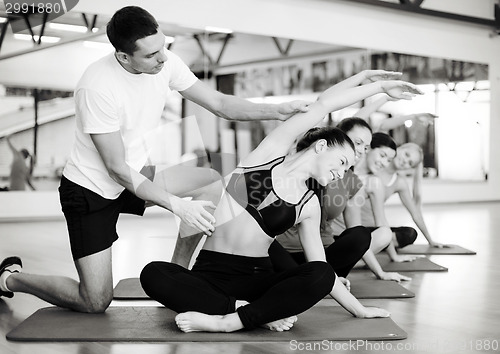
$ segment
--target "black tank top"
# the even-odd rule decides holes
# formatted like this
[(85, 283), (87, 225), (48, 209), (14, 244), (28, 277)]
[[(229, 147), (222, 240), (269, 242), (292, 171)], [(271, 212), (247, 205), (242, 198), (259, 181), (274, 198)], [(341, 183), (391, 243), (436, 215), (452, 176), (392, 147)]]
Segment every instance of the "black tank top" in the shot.
[(264, 232), (270, 237), (274, 237), (284, 232), (291, 227), (296, 224), (297, 220), (304, 205), (313, 197), (314, 193), (312, 190), (308, 190), (301, 198), (297, 204), (289, 203), (278, 197), (273, 188), (271, 171), (276, 166), (280, 164), (284, 161), (285, 157), (280, 157), (268, 162), (257, 166), (249, 167), (238, 167), (233, 174), (228, 184), (226, 189), (231, 196), (256, 220)]

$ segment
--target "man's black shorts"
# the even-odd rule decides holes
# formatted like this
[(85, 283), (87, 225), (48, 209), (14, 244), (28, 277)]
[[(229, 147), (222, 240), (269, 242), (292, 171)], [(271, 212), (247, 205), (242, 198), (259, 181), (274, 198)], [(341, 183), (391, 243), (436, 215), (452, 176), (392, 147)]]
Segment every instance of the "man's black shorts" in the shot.
[(107, 199), (73, 182), (62, 176), (59, 191), (61, 206), (66, 219), (69, 235), (72, 255), (74, 260), (102, 251), (110, 247), (118, 238), (116, 230), (116, 224), (120, 213), (143, 215), (145, 208), (145, 201), (139, 198), (129, 191), (125, 190), (115, 199)]

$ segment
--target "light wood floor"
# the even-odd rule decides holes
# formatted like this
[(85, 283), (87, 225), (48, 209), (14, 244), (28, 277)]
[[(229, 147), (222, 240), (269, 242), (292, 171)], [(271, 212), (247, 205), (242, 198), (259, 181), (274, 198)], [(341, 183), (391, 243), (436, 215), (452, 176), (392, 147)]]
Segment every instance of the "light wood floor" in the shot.
[[(391, 312), (393, 320), (409, 334), (407, 340), (390, 342), (393, 346), (393, 352), (422, 353), (451, 353), (494, 352), (494, 348), (498, 349), (500, 335), (500, 203), (469, 203), (454, 205), (424, 205), (424, 216), (431, 233), (437, 241), (457, 244), (476, 251), (477, 255), (453, 255), (431, 256), (430, 260), (449, 268), (449, 272), (427, 273), (411, 273), (412, 281), (402, 284), (416, 294), (416, 298), (395, 300), (364, 300), (364, 304), (386, 308)], [(74, 354), (161, 353), (287, 353), (297, 352), (288, 342), (278, 343), (163, 343), (29, 343), (9, 342), (4, 338), (7, 333), (39, 308), (50, 305), (27, 294), (16, 294), (13, 299), (0, 300), (0, 353)], [(13, 254), (22, 256), (25, 272), (64, 275), (77, 278), (69, 251), (64, 220), (42, 221), (0, 223), (0, 259)], [(123, 217), (119, 223), (120, 240), (114, 245), (113, 258), (113, 272), (115, 285), (121, 278), (137, 277), (143, 266), (151, 260), (170, 260), (175, 237), (175, 224), (173, 218), (163, 215), (153, 214), (142, 218), (134, 217)], [(336, 352), (388, 352), (388, 343), (376, 342), (360, 343), (356, 349), (349, 349), (346, 343), (337, 342)], [(392, 224), (411, 225), (411, 220), (399, 206), (390, 206), (389, 217)], [(322, 305), (334, 305), (334, 300), (322, 300)], [(123, 302), (114, 301), (111, 306), (128, 305)], [(329, 352), (330, 350), (305, 351), (301, 352)], [(420, 236), (416, 243), (423, 243), (424, 239)]]

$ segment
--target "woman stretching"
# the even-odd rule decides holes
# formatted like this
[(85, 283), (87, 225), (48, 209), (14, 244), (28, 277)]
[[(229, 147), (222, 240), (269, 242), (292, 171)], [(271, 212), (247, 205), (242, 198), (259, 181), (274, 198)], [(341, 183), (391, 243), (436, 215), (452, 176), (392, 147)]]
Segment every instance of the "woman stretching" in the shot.
[[(376, 174), (381, 180), (384, 187), (384, 201), (388, 199), (391, 195), (397, 193), (403, 205), (410, 214), (413, 220), (428, 242), (430, 246), (440, 248), (448, 246), (435, 242), (431, 237), (424, 220), (421, 209), (421, 202), (420, 189), (422, 174), (423, 151), (416, 143), (406, 143), (398, 146), (396, 157), (385, 168), (377, 170)], [(396, 248), (402, 248), (409, 244), (411, 244), (417, 239), (417, 232), (414, 228), (402, 226), (400, 227), (391, 227), (394, 234), (394, 244)], [(368, 208), (362, 208), (362, 216), (365, 224), (369, 226), (371, 213)], [(408, 183), (406, 176), (409, 170), (413, 175), (413, 196)]]
[[(423, 170), (423, 152), (421, 147), (414, 143), (406, 143), (398, 146), (396, 157), (389, 163), (387, 167), (377, 172), (377, 174), (382, 180), (385, 186), (385, 201), (394, 193), (398, 194), (404, 206), (410, 214), (413, 220), (428, 242), (430, 246), (440, 248), (448, 246), (435, 242), (431, 237), (422, 215), (421, 206), (421, 189)], [(407, 115), (397, 115), (381, 121), (377, 130), (385, 132), (400, 126), (409, 120), (414, 121), (420, 121), (430, 125), (437, 116), (430, 113), (418, 113)], [(394, 233), (395, 246), (401, 248), (409, 244), (414, 242), (417, 236), (417, 232), (414, 228), (402, 226), (403, 227), (391, 227)], [(394, 99), (384, 94), (382, 97), (360, 109), (355, 115), (368, 121), (371, 114), (389, 101), (394, 101)], [(365, 221), (370, 222), (371, 212), (367, 208), (363, 213)], [(406, 176), (413, 176), (411, 193)], [(401, 242), (396, 239), (399, 238)]]
[[(332, 266), (335, 272), (347, 286), (349, 282), (341, 278), (346, 278), (356, 263), (362, 259), (378, 279), (399, 281), (404, 280), (410, 280), (410, 278), (395, 272), (385, 272), (376, 259), (371, 246), (373, 236), (375, 240), (372, 247), (378, 251), (377, 240), (385, 234), (389, 235), (390, 231), (387, 225), (369, 229), (363, 226), (361, 220), (361, 205), (371, 202), (365, 196), (366, 191), (361, 180), (352, 170), (347, 171), (343, 179), (329, 183), (325, 188), (315, 185), (322, 206), (321, 237), (328, 263)], [(296, 225), (277, 237), (269, 249), (269, 254), (276, 270), (282, 270), (289, 269), (306, 261), (300, 242)], [(349, 136), (355, 145), (356, 155), (355, 165), (363, 160), (372, 140), (372, 130), (366, 121), (360, 118), (354, 117), (344, 119), (336, 126)], [(307, 139), (307, 134), (297, 145), (297, 150)]]
[[(370, 248), (374, 255), (385, 249), (393, 262), (411, 261), (419, 257), (406, 255), (398, 255), (395, 249), (393, 238), (393, 233), (396, 233), (395, 237), (403, 241), (409, 238), (408, 233), (404, 230), (391, 230), (386, 217), (384, 205), (385, 199), (385, 187), (382, 180), (378, 177), (377, 173), (389, 165), (396, 155), (396, 145), (393, 139), (385, 133), (377, 132), (372, 135), (371, 149), (361, 161), (355, 166), (355, 171), (362, 180), (364, 184), (364, 196), (367, 201), (361, 204), (361, 211), (362, 223), (372, 234), (372, 241)], [(342, 219), (336, 219), (332, 224), (334, 231), (343, 227)], [(411, 278), (405, 278), (401, 276), (403, 280), (408, 280)], [(374, 265), (374, 257), (370, 257)], [(366, 220), (369, 215), (370, 221)]]
[[(169, 262), (151, 262), (141, 272), (141, 284), (148, 295), (178, 313), (176, 320), (177, 326), (184, 332), (200, 331), (229, 332), (261, 326), (278, 331), (289, 330), (296, 320), (296, 315), (308, 309), (329, 293), (345, 308), (354, 315), (361, 317), (380, 317), (389, 315), (386, 310), (364, 307), (352, 296), (341, 282), (336, 282), (333, 270), (326, 261), (319, 233), (320, 215), (319, 202), (313, 191), (307, 188), (306, 181), (312, 177), (324, 186), (333, 180), (341, 179), (355, 161), (353, 143), (342, 131), (334, 128), (324, 128), (307, 148), (292, 155), (286, 155), (296, 138), (323, 120), (328, 113), (350, 105), (374, 94), (384, 92), (396, 98), (410, 99), (413, 95), (421, 93), (415, 85), (400, 81), (376, 81), (382, 79), (391, 79), (401, 74), (382, 71), (365, 71), (345, 80), (325, 91), (306, 113), (294, 115), (271, 132), (228, 178), (226, 190), (214, 214), (217, 221), (215, 232), (206, 241), (191, 271)], [(275, 237), (297, 223), (303, 248), (308, 262), (293, 269), (274, 273), (267, 250)], [(369, 84), (359, 86), (360, 78), (372, 80)]]

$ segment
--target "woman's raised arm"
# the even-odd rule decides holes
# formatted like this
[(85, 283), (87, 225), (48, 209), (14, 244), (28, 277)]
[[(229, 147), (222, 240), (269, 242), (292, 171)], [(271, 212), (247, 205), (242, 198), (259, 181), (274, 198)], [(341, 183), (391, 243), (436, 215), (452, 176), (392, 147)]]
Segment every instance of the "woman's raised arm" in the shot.
[(410, 99), (416, 95), (424, 93), (415, 85), (407, 82), (397, 80), (398, 81), (378, 81), (363, 85), (347, 88), (339, 91), (338, 84), (328, 89), (321, 94), (316, 102), (310, 105), (308, 112), (296, 114), (273, 130), (249, 156), (248, 161), (254, 163), (259, 161), (263, 158), (268, 159), (286, 154), (298, 136), (303, 134), (313, 127), (318, 125), (328, 113), (344, 108), (373, 95), (379, 93), (385, 93), (391, 97), (398, 99)]

